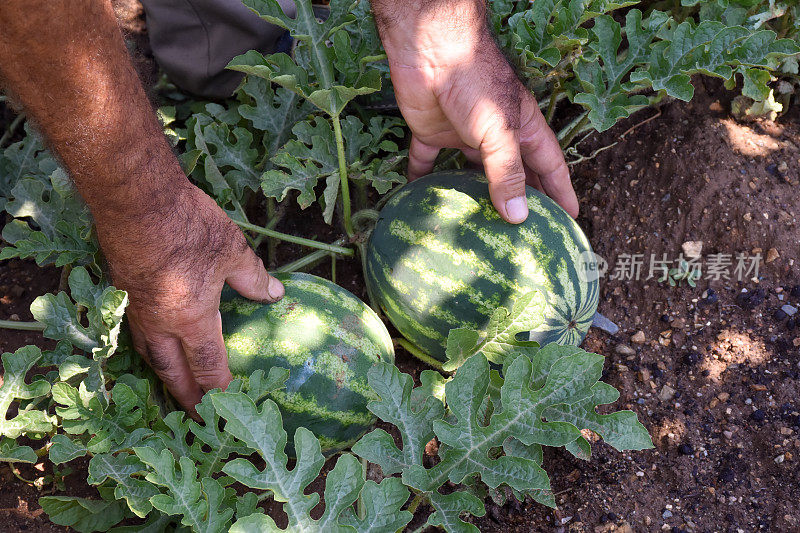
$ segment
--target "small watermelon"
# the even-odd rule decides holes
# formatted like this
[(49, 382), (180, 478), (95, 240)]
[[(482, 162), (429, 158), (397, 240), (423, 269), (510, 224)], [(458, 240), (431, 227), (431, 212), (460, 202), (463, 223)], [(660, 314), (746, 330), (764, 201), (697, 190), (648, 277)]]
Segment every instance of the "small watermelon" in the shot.
[(394, 363), (394, 352), (391, 338), (385, 326), (372, 309), (348, 291), (325, 279), (303, 273), (275, 274), (285, 287), (285, 297), (274, 304), (263, 304), (242, 298), (229, 288), (224, 289), (220, 308), (230, 370), (235, 377), (245, 378), (258, 368), (266, 373), (275, 366), (289, 369), (290, 373), (285, 388), (269, 395), (280, 408), (290, 441), (298, 427), (309, 428), (320, 440), (324, 452), (332, 452), (347, 448), (372, 427), (376, 419), (366, 406), (375, 396), (367, 382), (367, 371), (379, 361)]
[(461, 327), (483, 329), (497, 306), (510, 307), (521, 295), (534, 290), (542, 291), (548, 304), (544, 322), (532, 332), (530, 339), (541, 343), (579, 344), (585, 336), (598, 304), (598, 278), (581, 270), (593, 256), (589, 242), (575, 221), (551, 199), (530, 187), (526, 187), (530, 215), (524, 223), (515, 226), (502, 220), (491, 203), (485, 176), (481, 172), (458, 170), (434, 173), (410, 183), (399, 190), (383, 209), (368, 244), (366, 276), (371, 291), (388, 318), (400, 333), (424, 352), (441, 361), (445, 360), (446, 339), (450, 329)]

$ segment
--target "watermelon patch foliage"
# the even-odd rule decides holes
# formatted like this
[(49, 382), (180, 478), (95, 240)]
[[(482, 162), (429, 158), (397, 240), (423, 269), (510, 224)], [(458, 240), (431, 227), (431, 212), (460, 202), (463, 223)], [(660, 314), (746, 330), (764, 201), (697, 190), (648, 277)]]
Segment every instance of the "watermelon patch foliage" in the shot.
[[(580, 459), (588, 459), (597, 436), (618, 450), (640, 450), (653, 446), (645, 429), (630, 410), (599, 415), (596, 408), (617, 401), (618, 391), (600, 380), (604, 358), (572, 346), (539, 346), (502, 332), (530, 331), (542, 322), (532, 292), (496, 309), (488, 328), (458, 328), (448, 333), (443, 371), (423, 370), (416, 381), (387, 362), (375, 364), (366, 376), (373, 395), (366, 408), (383, 423), (338, 456), (325, 458), (321, 441), (303, 426), (288, 434), (277, 402), (291, 375), (286, 369), (258, 370), (204, 396), (194, 421), (182, 413), (132, 347), (123, 324), (127, 295), (113, 287), (105, 271), (92, 220), (65, 173), (29, 125), (17, 133), (18, 119), (0, 139), (0, 209), (6, 216), (0, 260), (23, 258), (62, 269), (61, 290), (38, 297), (30, 307), (36, 322), (0, 321), (0, 327), (40, 331), (56, 344), (26, 346), (2, 355), (3, 381), (0, 387), (0, 460), (12, 466), (45, 462), (54, 475), (30, 480), (40, 489), (59, 489), (70, 464), (86, 463), (92, 498), (47, 494), (38, 501), (52, 522), (83, 532), (237, 531), (400, 531), (416, 519), (452, 532), (477, 531), (469, 516), (483, 516), (487, 497), (501, 505), (511, 497), (556, 506), (543, 460), (543, 446), (562, 447)], [(244, 0), (262, 18), (287, 29), (298, 43), (292, 55), (248, 52), (233, 59), (229, 67), (247, 75), (233, 97), (221, 104), (189, 100), (166, 82), (161, 84), (159, 116), (187, 174), (243, 228), (250, 243), (271, 261), (281, 240), (305, 246), (310, 252), (276, 269), (292, 273), (333, 257), (361, 257), (380, 208), (404, 179), (406, 129), (401, 118), (383, 105), (392, 91), (384, 55), (366, 1), (332, 0), (326, 21), (318, 21), (308, 0), (297, 0), (298, 16), (286, 18), (274, 0)], [(577, 149), (583, 134), (607, 129), (637, 110), (693, 95), (691, 75), (715, 76), (743, 92), (737, 108), (745, 115), (781, 113), (797, 89), (798, 7), (768, 0), (686, 0), (668, 12), (643, 7), (633, 0), (492, 0), (489, 17), (499, 41), (538, 100), (572, 162), (586, 158)], [(276, 232), (288, 204), (320, 211), (324, 221), (344, 228), (332, 243)], [(436, 169), (460, 168), (465, 161), (445, 151)], [(252, 223), (253, 204), (267, 213), (264, 227)], [(286, 453), (292, 439), (297, 460)]]

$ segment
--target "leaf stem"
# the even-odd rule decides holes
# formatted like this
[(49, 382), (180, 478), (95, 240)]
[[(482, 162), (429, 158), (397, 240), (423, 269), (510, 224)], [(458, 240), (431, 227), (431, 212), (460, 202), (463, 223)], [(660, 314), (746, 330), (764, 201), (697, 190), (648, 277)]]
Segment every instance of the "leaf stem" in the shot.
[(352, 215), (352, 223), (354, 227), (358, 227), (360, 223), (364, 220), (375, 222), (380, 218), (380, 212), (373, 209), (363, 209), (358, 211)]
[(422, 492), (417, 492), (407, 510), (411, 513), (414, 514), (422, 501), (423, 501), (424, 496)]
[[(359, 494), (357, 501), (357, 515), (360, 520), (364, 520), (366, 513), (365, 506), (363, 498), (363, 489)], [(367, 460), (361, 457), (362, 475), (362, 481), (366, 481), (367, 467)]]
[(549, 102), (545, 118), (547, 123), (551, 124), (553, 119), (558, 100), (558, 97), (561, 92), (561, 84), (559, 80), (555, 86), (550, 96)]
[(27, 484), (32, 486), (35, 484), (34, 481), (29, 480), (23, 477), (16, 466), (14, 462), (9, 462), (9, 466), (11, 471), (13, 475), (23, 482)]
[[(358, 249), (362, 268), (362, 275), (366, 281), (367, 273), (366, 246), (365, 242), (361, 241), (356, 244)], [(371, 289), (371, 285), (365, 282), (370, 307), (374, 310), (376, 314), (380, 315), (381, 310)]]
[(347, 170), (347, 163), (344, 150), (344, 143), (339, 116), (335, 115), (331, 117), (337, 149), (337, 155), (339, 166), (339, 174), (342, 198), (343, 220), (346, 233), (351, 238), (354, 234), (351, 218), (351, 208)]
[(560, 143), (562, 150), (569, 146), (574, 139), (586, 126), (589, 122), (589, 115), (588, 111), (583, 113), (580, 119), (576, 122), (574, 121), (560, 132), (559, 131)]
[(51, 446), (52, 442), (48, 441), (45, 445), (35, 451), (36, 456), (40, 458), (41, 458), (47, 455)]
[(27, 331), (43, 331), (46, 326), (38, 321), (27, 322), (10, 320), (0, 320), (0, 329), (9, 329)]
[[(274, 198), (267, 198), (267, 209), (268, 223), (267, 225), (268, 229), (273, 229), (275, 226), (269, 227), (270, 225), (276, 217), (276, 203)], [(277, 241), (273, 238), (267, 238), (267, 259), (269, 263), (275, 260), (275, 254), (277, 246)]]
[[(311, 253), (292, 262), (275, 269), (276, 272), (293, 272), (305, 267), (313, 264), (331, 255), (330, 252), (323, 250), (318, 250)], [(332, 244), (337, 245), (346, 242), (346, 241), (343, 237)]]
[(6, 131), (0, 139), (0, 148), (2, 148), (6, 141), (11, 138), (19, 124), (25, 119), (25, 113), (20, 113), (11, 123), (8, 127)]
[(61, 271), (58, 291), (67, 291), (68, 287), (68, 280), (72, 270), (72, 265), (65, 265)]
[(271, 229), (236, 220), (233, 220), (237, 225), (244, 229), (284, 241), (293, 243), (308, 247), (335, 253), (346, 256), (354, 256), (353, 249), (331, 244), (323, 243), (313, 240), (282, 233)]
[(440, 372), (444, 372), (441, 362), (435, 359), (427, 354), (410, 342), (402, 338), (393, 338), (393, 342), (397, 345), (401, 347), (425, 363), (431, 366)]
[(383, 54), (379, 54), (370, 56), (365, 56), (359, 59), (359, 63), (360, 63), (362, 67), (367, 63), (372, 62), (376, 62), (388, 59), (387, 56), (384, 52)]

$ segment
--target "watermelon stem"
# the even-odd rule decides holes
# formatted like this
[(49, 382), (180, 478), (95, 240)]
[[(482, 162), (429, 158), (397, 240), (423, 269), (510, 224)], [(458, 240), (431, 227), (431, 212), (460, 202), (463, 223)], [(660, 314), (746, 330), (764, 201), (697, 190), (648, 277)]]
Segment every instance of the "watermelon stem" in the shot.
[(339, 166), (339, 175), (341, 188), (342, 202), (342, 211), (344, 227), (348, 237), (353, 237), (354, 233), (351, 217), (351, 207), (349, 189), (349, 184), (347, 170), (347, 163), (344, 150), (344, 143), (339, 116), (335, 115), (331, 117), (337, 149), (337, 155)]
[[(362, 274), (366, 279), (367, 273), (367, 244), (362, 241), (356, 243), (361, 261), (362, 270)], [(370, 283), (365, 283), (365, 285), (370, 306), (376, 314), (380, 315), (381, 311), (377, 300), (372, 291)]]
[(545, 118), (548, 124), (552, 123), (555, 111), (558, 101), (558, 97), (562, 90), (561, 82), (557, 81), (550, 96)]
[(415, 495), (411, 503), (407, 509), (412, 515), (416, 511), (423, 499), (423, 493), (415, 491)]
[[(364, 519), (366, 515), (366, 511), (364, 502), (363, 497), (363, 490), (359, 494), (356, 504), (356, 509), (357, 515), (360, 520)], [(365, 458), (361, 458), (360, 462), (362, 467), (362, 481), (366, 481), (367, 477), (367, 471), (368, 463)]]
[(403, 348), (414, 356), (430, 366), (441, 372), (444, 372), (443, 367), (441, 362), (425, 353), (415, 345), (403, 338), (393, 338), (393, 342), (398, 346)]
[(560, 145), (562, 150), (569, 146), (576, 136), (584, 130), (589, 125), (589, 116), (588, 112), (584, 112), (577, 121), (574, 121), (559, 132), (557, 136), (560, 140)]
[(12, 122), (8, 127), (5, 132), (0, 139), (0, 147), (2, 147), (13, 135), (19, 124), (23, 122), (26, 118), (24, 113), (20, 113)]
[[(305, 267), (313, 264), (330, 256), (332, 254), (325, 250), (318, 250), (291, 262), (277, 268), (275, 272), (293, 272)], [(338, 245), (346, 241), (342, 238), (331, 244)]]
[(353, 214), (352, 219), (354, 225), (359, 224), (363, 218), (368, 220), (375, 221), (379, 219), (380, 215), (379, 211), (372, 209), (363, 209)]
[(322, 243), (314, 240), (295, 236), (279, 232), (278, 231), (236, 220), (233, 221), (242, 228), (287, 242), (295, 243), (300, 245), (346, 256), (354, 256), (353, 249), (340, 246), (333, 244)]
[(45, 325), (37, 321), (26, 322), (10, 320), (0, 320), (0, 329), (8, 329), (28, 331), (42, 331), (45, 329)]

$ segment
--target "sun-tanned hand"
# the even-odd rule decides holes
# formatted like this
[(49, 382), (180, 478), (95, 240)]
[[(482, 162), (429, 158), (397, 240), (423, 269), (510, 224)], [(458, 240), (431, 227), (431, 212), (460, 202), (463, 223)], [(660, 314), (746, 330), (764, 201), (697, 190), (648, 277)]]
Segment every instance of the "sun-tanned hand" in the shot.
[(187, 180), (169, 147), (129, 59), (108, 0), (3, 0), (0, 4), (0, 83), (25, 109), (67, 169), (92, 212), (103, 252), (107, 258), (115, 285), (129, 292), (130, 303), (127, 313), (137, 350), (146, 358), (176, 398), (191, 412), (205, 390), (227, 386), (230, 380), (218, 309), (221, 289), (226, 281), (244, 297), (271, 302), (283, 296), (283, 286), (266, 272), (261, 261), (248, 246), (242, 233), (211, 199)]
[(483, 0), (371, 0), (381, 38), (388, 56), (392, 80), (400, 109), (412, 132), (412, 139), (409, 154), (409, 179), (415, 179), (431, 171), (440, 148), (460, 148), (470, 161), (483, 164), (488, 179), (492, 200), (500, 215), (509, 222), (520, 223), (527, 217), (527, 205), (524, 199), (526, 182), (549, 195), (574, 217), (578, 214), (578, 203), (561, 149), (532, 95), (519, 80), (494, 41), (486, 22), (485, 4)]

